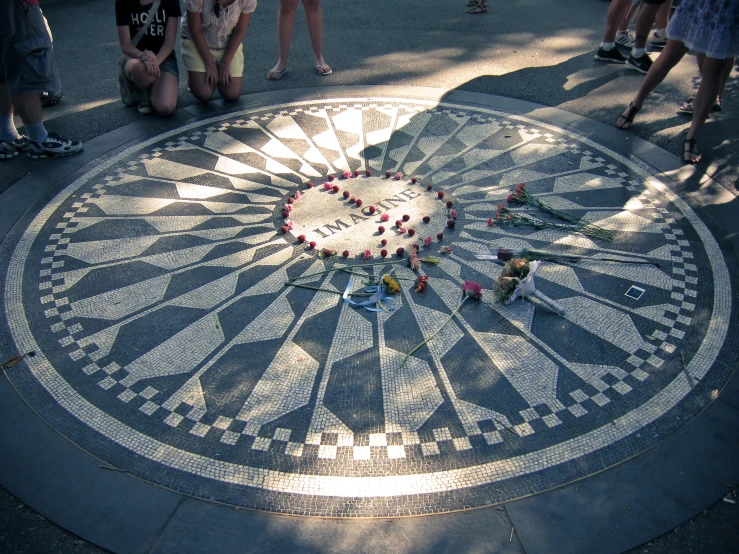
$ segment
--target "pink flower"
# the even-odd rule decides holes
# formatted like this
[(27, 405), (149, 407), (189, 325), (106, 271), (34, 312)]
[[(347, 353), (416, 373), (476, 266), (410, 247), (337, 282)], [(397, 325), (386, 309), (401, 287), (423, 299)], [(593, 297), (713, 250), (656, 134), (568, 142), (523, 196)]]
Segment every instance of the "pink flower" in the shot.
[(287, 220), (287, 223), (286, 221), (289, 230), (292, 230), (294, 227), (294, 222), (293, 224), (292, 220)]
[(395, 180), (401, 180), (402, 178), (402, 174), (399, 172), (398, 171), (395, 175)]
[(405, 234), (406, 232), (406, 227), (402, 226), (398, 227), (398, 232), (401, 234)]
[(456, 210), (452, 209), (451, 211), (450, 209), (449, 216), (453, 219), (455, 219), (457, 217), (457, 213)]
[(351, 177), (351, 173), (349, 171), (345, 171), (343, 174), (343, 178), (346, 179), (350, 179)]
[(368, 260), (372, 258), (372, 252), (368, 249), (366, 250), (365, 250), (363, 254), (363, 258), (366, 260)]
[(482, 298), (482, 287), (479, 283), (472, 281), (465, 281), (463, 285), (463, 294), (467, 297), (478, 299)]
[(515, 191), (515, 192), (518, 197), (525, 188), (525, 183), (520, 183), (516, 186)]
[(293, 207), (292, 204), (286, 204), (283, 206), (284, 210), (289, 212), (292, 211)]
[(388, 214), (387, 213), (383, 213), (380, 218), (381, 221), (384, 222), (390, 221), (389, 220), (390, 218)]
[(302, 195), (303, 194), (299, 191), (296, 191), (294, 195), (294, 197), (296, 200), (299, 199)]
[(330, 182), (325, 182), (323, 186), (324, 190), (332, 190), (333, 186)]
[(487, 222), (488, 227), (492, 227), (494, 226), (493, 219), (491, 218), (489, 218)]
[(515, 202), (515, 198), (513, 194), (509, 194), (507, 198), (507, 200), (510, 204), (511, 203)]
[(416, 283), (415, 292), (422, 293), (426, 290), (429, 277), (426, 275), (422, 276), (419, 276)]
[(429, 246), (432, 244), (432, 240), (433, 240), (431, 236), (427, 236), (423, 241), (424, 246), (428, 247)]

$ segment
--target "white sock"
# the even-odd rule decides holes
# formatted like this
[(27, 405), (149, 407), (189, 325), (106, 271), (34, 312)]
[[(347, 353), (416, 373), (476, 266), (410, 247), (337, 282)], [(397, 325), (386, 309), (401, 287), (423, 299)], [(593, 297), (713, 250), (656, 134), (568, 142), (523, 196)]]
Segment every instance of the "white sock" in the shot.
[(26, 132), (27, 130), (29, 140), (37, 143), (41, 143), (45, 141), (48, 136), (48, 134), (42, 122), (37, 124), (25, 124)]
[(666, 38), (666, 28), (664, 29), (656, 29), (654, 33), (654, 37), (656, 37), (662, 39)]
[(631, 54), (633, 58), (638, 58), (645, 54), (646, 49), (644, 48), (632, 48)]
[(0, 114), (0, 141), (7, 141), (9, 142), (18, 138), (18, 133), (16, 128), (14, 124), (13, 113), (9, 114)]
[(609, 51), (614, 48), (615, 44), (615, 42), (611, 42), (607, 43), (606, 42), (602, 42), (600, 47), (604, 50), (607, 51)]
[(617, 37), (629, 36), (629, 31), (627, 30), (621, 30), (617, 31)]

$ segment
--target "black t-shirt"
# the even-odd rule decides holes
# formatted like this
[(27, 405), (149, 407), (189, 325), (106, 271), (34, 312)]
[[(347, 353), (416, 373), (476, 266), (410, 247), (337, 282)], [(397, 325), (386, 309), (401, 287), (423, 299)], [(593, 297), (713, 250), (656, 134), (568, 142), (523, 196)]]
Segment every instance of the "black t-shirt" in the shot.
[[(136, 46), (139, 50), (149, 50), (157, 54), (164, 44), (167, 19), (171, 17), (180, 18), (182, 14), (178, 0), (162, 0), (157, 12), (153, 15), (147, 30)], [(115, 0), (116, 25), (121, 26), (128, 25), (131, 39), (135, 36), (138, 31), (146, 22), (147, 16), (153, 4), (141, 5), (140, 0)], [(175, 55), (174, 50), (170, 56)]]

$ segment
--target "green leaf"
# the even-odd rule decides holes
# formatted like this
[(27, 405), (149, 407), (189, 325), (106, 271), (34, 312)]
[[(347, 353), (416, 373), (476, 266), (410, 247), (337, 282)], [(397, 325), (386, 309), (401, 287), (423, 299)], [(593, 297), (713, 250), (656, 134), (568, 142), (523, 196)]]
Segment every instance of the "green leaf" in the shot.
[(433, 257), (424, 257), (419, 259), (421, 260), (421, 261), (426, 263), (430, 263), (437, 264), (441, 261), (437, 258)]

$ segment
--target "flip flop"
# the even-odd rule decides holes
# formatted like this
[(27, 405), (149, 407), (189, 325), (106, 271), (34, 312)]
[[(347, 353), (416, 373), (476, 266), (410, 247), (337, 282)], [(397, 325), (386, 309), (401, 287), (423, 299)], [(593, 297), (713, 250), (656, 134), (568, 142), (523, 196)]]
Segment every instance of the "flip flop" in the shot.
[(319, 75), (324, 76), (332, 74), (333, 71), (331, 67), (327, 65), (321, 65), (317, 64), (313, 67), (315, 67), (319, 74)]
[(267, 74), (267, 79), (270, 80), (275, 80), (273, 81), (280, 80), (288, 71), (286, 67), (285, 69), (281, 70), (270, 70)]

